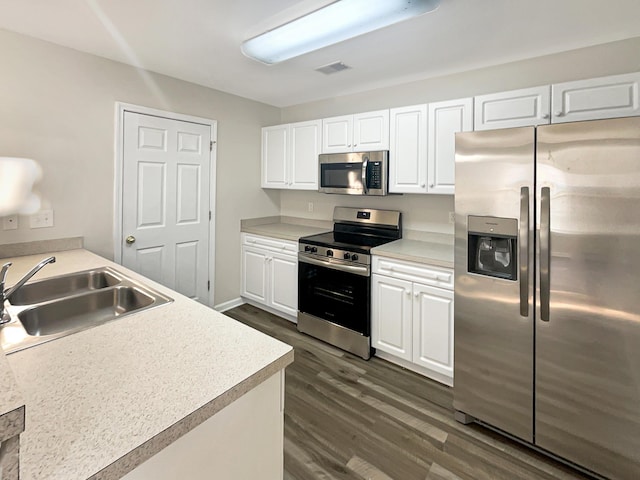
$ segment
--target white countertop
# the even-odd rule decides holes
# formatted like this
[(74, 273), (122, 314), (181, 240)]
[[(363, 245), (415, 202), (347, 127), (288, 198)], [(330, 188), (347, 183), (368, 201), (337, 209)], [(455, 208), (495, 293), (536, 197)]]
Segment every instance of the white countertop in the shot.
[(297, 217), (275, 216), (271, 217), (266, 217), (241, 220), (241, 232), (248, 233), (297, 242), (302, 237), (332, 231), (333, 227), (332, 222), (297, 218)]
[[(7, 359), (26, 405), (26, 428), (21, 437), (20, 466), (22, 480), (59, 479), (118, 478), (203, 421), (293, 361), (293, 349), (289, 346), (85, 250), (73, 250), (56, 253), (57, 261), (45, 267), (34, 279), (108, 265), (175, 299), (173, 303), (124, 317), (87, 330), (9, 355)], [(14, 258), (7, 284), (11, 284), (47, 254)]]
[(376, 255), (432, 265), (449, 268), (454, 268), (454, 245), (449, 243), (442, 243), (404, 238), (390, 243), (384, 244), (371, 250), (372, 255)]

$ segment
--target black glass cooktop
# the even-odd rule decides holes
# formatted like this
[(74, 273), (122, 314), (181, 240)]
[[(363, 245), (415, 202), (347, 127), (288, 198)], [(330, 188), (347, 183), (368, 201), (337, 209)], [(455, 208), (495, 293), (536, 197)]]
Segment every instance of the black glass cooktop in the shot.
[(345, 233), (341, 232), (326, 232), (328, 233), (319, 234), (300, 238), (300, 242), (307, 244), (327, 247), (359, 253), (363, 253), (368, 254), (372, 248), (396, 240), (391, 238), (377, 236)]

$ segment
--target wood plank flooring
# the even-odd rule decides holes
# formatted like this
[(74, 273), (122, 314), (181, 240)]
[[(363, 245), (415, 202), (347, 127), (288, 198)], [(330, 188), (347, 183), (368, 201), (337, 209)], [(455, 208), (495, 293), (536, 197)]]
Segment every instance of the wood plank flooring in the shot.
[(477, 425), (461, 425), (453, 419), (452, 389), (378, 358), (366, 361), (298, 332), (294, 324), (250, 305), (243, 305), (225, 313), (229, 316), (293, 346), (295, 350), (295, 361), (286, 370), (285, 405), (285, 480), (364, 480), (513, 480), (588, 479), (584, 475)]

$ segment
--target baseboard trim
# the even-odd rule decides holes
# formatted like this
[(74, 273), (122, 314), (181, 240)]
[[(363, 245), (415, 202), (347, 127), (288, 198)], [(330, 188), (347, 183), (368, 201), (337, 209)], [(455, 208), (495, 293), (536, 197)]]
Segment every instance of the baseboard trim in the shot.
[(213, 306), (215, 310), (221, 313), (236, 307), (243, 305), (245, 302), (242, 298), (238, 297), (238, 298)]
[(453, 387), (453, 378), (449, 377), (438, 372), (436, 372), (421, 366), (395, 356), (386, 352), (381, 351), (377, 348), (375, 355), (377, 357), (385, 360), (424, 376), (450, 387)]

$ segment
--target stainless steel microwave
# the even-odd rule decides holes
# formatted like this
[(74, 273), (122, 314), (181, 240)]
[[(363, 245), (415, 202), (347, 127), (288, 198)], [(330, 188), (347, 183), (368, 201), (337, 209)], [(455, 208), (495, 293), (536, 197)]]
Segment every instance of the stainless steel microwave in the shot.
[(367, 152), (332, 154), (319, 154), (319, 192), (338, 194), (361, 195), (388, 195), (388, 165), (389, 151), (373, 151)]

